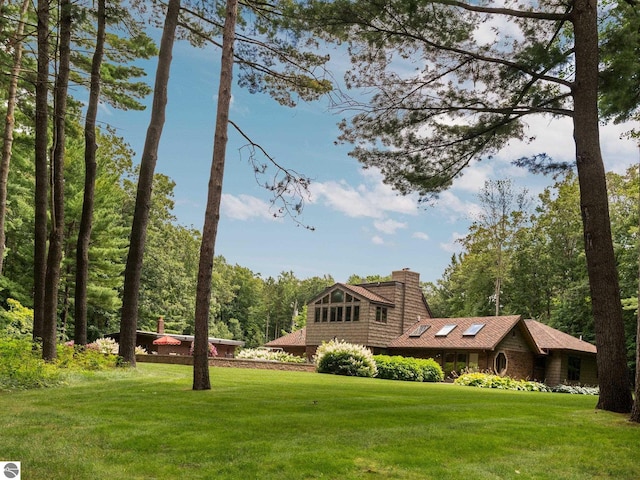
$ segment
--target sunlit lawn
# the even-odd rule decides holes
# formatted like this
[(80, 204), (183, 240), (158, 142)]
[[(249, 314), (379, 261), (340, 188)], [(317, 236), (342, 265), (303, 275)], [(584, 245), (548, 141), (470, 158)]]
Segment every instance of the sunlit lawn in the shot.
[(0, 394), (0, 460), (21, 461), (24, 480), (115, 479), (502, 479), (640, 479), (640, 427), (628, 422), (626, 416), (595, 411), (596, 397), (487, 390), (443, 384), (426, 384), (354, 378), (308, 373), (216, 368), (211, 370), (213, 390), (204, 392), (191, 391), (191, 367), (148, 364), (139, 364), (137, 372), (102, 375), (61, 388)]

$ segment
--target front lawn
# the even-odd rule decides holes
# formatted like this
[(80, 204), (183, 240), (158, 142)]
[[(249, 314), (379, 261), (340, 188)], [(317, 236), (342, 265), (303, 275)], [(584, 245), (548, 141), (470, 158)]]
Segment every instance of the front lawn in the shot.
[(23, 480), (120, 479), (340, 479), (472, 479), (640, 479), (640, 426), (627, 422), (627, 416), (593, 410), (597, 400), (594, 396), (491, 390), (445, 384), (430, 384), (294, 372), (222, 368), (211, 369), (212, 391), (198, 392), (191, 391), (192, 367), (143, 363), (133, 372), (95, 374), (92, 378), (77, 380), (69, 386), (37, 390), (0, 393), (0, 461), (21, 461)]

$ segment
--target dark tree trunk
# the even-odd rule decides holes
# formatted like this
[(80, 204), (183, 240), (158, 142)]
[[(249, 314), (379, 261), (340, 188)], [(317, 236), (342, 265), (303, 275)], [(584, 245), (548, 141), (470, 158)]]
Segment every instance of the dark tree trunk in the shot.
[(96, 40), (96, 46), (92, 62), (90, 91), (85, 123), (85, 175), (83, 205), (76, 248), (75, 310), (74, 344), (79, 345), (87, 345), (87, 296), (89, 261), (89, 250), (92, 228), (96, 174), (97, 170), (96, 157), (97, 146), (96, 141), (96, 122), (100, 92), (100, 70), (103, 57), (106, 28), (105, 0), (98, 0), (98, 10), (97, 14), (98, 26)]
[(597, 408), (615, 412), (628, 413), (631, 409), (632, 401), (626, 357), (625, 338), (617, 270), (612, 241), (606, 181), (599, 140), (598, 113), (598, 56), (593, 52), (598, 52), (597, 0), (576, 0), (572, 19), (575, 31), (576, 84), (573, 91), (574, 105), (574, 136), (576, 147), (576, 159), (578, 174), (587, 268), (589, 279), (596, 338), (598, 375), (600, 392)]
[(14, 58), (7, 95), (7, 109), (5, 119), (5, 126), (3, 138), (3, 144), (2, 157), (0, 163), (0, 274), (2, 274), (5, 249), (6, 236), (5, 233), (5, 225), (7, 201), (7, 183), (12, 153), (13, 135), (15, 120), (14, 116), (17, 97), (17, 91), (18, 81), (22, 63), (23, 43), (22, 37), (24, 32), (25, 20), (29, 5), (31, 0), (24, 0), (22, 5), (19, 23), (13, 39), (14, 51)]
[[(637, 318), (636, 343), (636, 361), (635, 384), (635, 396), (631, 414), (630, 420), (634, 422), (640, 423), (640, 269), (639, 267), (638, 284), (638, 295)], [(638, 206), (639, 222), (638, 226), (640, 232), (640, 189), (638, 195)], [(638, 166), (638, 182), (640, 182), (640, 163)], [(640, 262), (640, 239), (638, 239), (639, 243), (639, 264)]]
[(58, 75), (56, 80), (54, 106), (54, 140), (53, 157), (51, 163), (51, 183), (52, 195), (51, 214), (52, 222), (49, 240), (49, 249), (47, 259), (45, 283), (45, 311), (43, 327), (43, 359), (52, 360), (56, 358), (57, 331), (58, 293), (64, 237), (64, 187), (65, 133), (67, 93), (70, 69), (71, 12), (72, 6), (70, 0), (61, 0), (60, 7), (60, 27)]
[(159, 52), (150, 122), (147, 132), (140, 167), (135, 208), (125, 273), (120, 332), (119, 354), (131, 367), (136, 365), (135, 354), (138, 307), (138, 296), (149, 215), (153, 182), (159, 144), (165, 120), (165, 113), (167, 101), (167, 93), (172, 53), (180, 8), (180, 0), (169, 0)]
[(211, 390), (208, 363), (208, 323), (211, 293), (211, 282), (215, 248), (215, 244), (220, 214), (220, 207), (228, 131), (229, 110), (230, 106), (236, 19), (237, 15), (237, 0), (227, 0), (226, 7), (226, 16), (223, 35), (222, 55), (213, 154), (208, 191), (207, 201), (200, 254), (196, 296), (194, 354), (193, 390)]
[(38, 0), (37, 11), (38, 20), (37, 35), (38, 50), (35, 111), (35, 204), (34, 237), (34, 315), (33, 335), (35, 341), (43, 337), (46, 264), (48, 190), (48, 129), (49, 57), (48, 47), (49, 29), (49, 4), (47, 0)]

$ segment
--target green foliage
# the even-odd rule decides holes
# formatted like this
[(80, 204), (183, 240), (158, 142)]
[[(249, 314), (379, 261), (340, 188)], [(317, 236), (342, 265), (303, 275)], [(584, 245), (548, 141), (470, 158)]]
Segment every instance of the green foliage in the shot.
[(317, 349), (315, 362), (319, 373), (327, 373), (339, 375), (367, 377), (374, 377), (377, 373), (376, 363), (370, 350), (364, 346), (351, 344), (343, 341), (332, 340), (321, 345)]
[(26, 337), (30, 337), (32, 333), (33, 317), (33, 310), (20, 304), (20, 302), (9, 297), (6, 302), (8, 306), (8, 310), (0, 309), (0, 337), (5, 336), (13, 338)]
[(524, 380), (518, 380), (505, 376), (501, 376), (488, 373), (475, 372), (471, 373), (466, 373), (461, 375), (455, 379), (454, 383), (458, 385), (508, 390), (529, 391), (548, 392), (552, 390), (542, 383)]
[(0, 338), (0, 391), (49, 387), (61, 384), (64, 380), (64, 374), (53, 364), (47, 363), (41, 359), (42, 355), (38, 348), (33, 345), (29, 339)]
[(377, 378), (396, 380), (424, 382), (438, 382), (444, 380), (444, 373), (440, 365), (434, 359), (421, 359), (409, 357), (380, 355), (375, 355), (374, 359), (376, 363), (377, 371)]
[(61, 344), (57, 346), (57, 357), (55, 362), (51, 363), (43, 361), (40, 346), (29, 339), (7, 338), (0, 337), (0, 391), (21, 390), (56, 386), (65, 383), (71, 374), (112, 369), (116, 367), (118, 358), (114, 353), (106, 353), (107, 344), (88, 346), (84, 348)]
[(236, 358), (241, 359), (249, 359), (273, 361), (288, 363), (306, 363), (305, 358), (293, 355), (283, 351), (279, 351), (257, 348), (258, 349), (245, 348), (237, 352)]

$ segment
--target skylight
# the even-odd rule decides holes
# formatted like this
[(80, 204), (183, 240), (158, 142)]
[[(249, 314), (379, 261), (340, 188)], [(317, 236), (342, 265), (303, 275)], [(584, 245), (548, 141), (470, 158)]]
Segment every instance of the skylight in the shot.
[(438, 337), (440, 336), (445, 337), (458, 326), (455, 324), (447, 324), (438, 331), (435, 336)]
[(409, 335), (409, 337), (420, 337), (424, 332), (430, 328), (430, 325), (420, 325), (414, 329)]
[(484, 324), (472, 324), (463, 334), (463, 336), (474, 336), (486, 325)]

